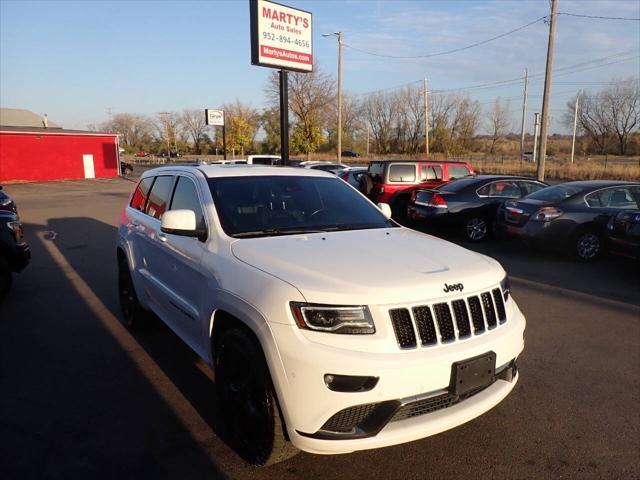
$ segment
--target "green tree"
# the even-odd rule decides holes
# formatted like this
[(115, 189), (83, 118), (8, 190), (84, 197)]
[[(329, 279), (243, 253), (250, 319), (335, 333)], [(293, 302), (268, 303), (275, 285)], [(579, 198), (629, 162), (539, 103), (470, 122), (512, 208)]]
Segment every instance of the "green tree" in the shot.
[(291, 145), (293, 150), (297, 152), (306, 154), (308, 160), (311, 153), (315, 151), (323, 140), (322, 130), (319, 126), (307, 124), (301, 122), (296, 124), (291, 139)]

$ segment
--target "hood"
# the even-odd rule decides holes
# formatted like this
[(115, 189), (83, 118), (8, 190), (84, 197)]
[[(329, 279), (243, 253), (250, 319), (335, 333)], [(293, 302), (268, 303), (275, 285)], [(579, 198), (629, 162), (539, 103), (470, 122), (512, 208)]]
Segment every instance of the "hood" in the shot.
[(296, 287), (309, 303), (338, 304), (392, 304), (448, 298), (461, 293), (444, 293), (445, 284), (463, 283), (465, 294), (497, 285), (505, 272), (495, 260), (434, 237), (403, 228), (390, 228), (245, 239), (236, 240), (231, 245), (232, 254), (241, 261), (270, 274)]

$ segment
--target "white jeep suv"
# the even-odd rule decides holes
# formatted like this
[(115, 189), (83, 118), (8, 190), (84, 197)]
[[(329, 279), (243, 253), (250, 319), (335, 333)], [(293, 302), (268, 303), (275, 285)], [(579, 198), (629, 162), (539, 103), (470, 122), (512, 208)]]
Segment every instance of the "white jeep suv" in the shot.
[(263, 465), (285, 459), (298, 449), (319, 454), (334, 454), (381, 447), (423, 438), (465, 423), (495, 406), (513, 389), (518, 377), (516, 359), (523, 349), (524, 318), (511, 296), (505, 272), (495, 260), (433, 237), (398, 226), (389, 217), (388, 205), (375, 206), (355, 189), (330, 173), (307, 169), (226, 165), (163, 167), (144, 173), (122, 214), (117, 243), (120, 300), (124, 320), (132, 329), (144, 323), (151, 310), (213, 368), (222, 412), (232, 444), (247, 461)]

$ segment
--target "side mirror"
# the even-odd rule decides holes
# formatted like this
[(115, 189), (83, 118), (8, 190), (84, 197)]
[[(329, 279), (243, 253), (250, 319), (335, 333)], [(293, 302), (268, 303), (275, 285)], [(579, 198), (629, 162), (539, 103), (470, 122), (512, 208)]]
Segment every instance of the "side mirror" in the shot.
[(161, 231), (165, 233), (176, 235), (193, 237), (197, 237), (199, 234), (196, 227), (196, 217), (194, 211), (183, 209), (171, 210), (164, 212), (161, 221)]
[(387, 220), (391, 219), (392, 213), (391, 207), (386, 203), (378, 203), (377, 206), (383, 214)]

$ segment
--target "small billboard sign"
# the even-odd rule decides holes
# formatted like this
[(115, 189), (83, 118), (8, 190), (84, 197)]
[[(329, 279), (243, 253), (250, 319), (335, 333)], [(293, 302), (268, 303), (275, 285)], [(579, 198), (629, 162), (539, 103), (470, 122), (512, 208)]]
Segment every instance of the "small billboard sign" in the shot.
[(312, 13), (289, 7), (267, 0), (250, 0), (251, 46), (251, 61), (253, 65), (303, 72), (311, 72), (313, 68), (312, 29)]
[(206, 120), (206, 124), (212, 126), (224, 126), (224, 111), (215, 109), (205, 109)]

